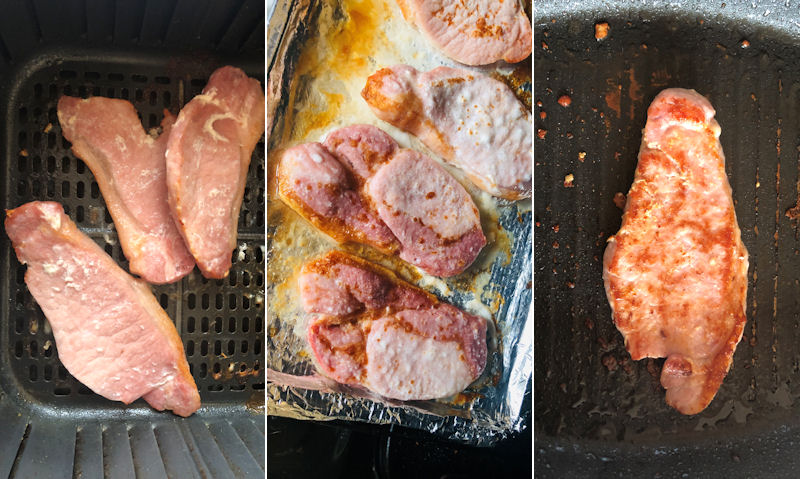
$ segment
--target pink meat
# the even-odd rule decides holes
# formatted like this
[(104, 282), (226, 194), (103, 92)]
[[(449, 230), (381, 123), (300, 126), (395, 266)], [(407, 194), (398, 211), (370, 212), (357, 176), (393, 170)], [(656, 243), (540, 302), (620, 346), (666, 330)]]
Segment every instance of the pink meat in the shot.
[(279, 193), (286, 203), (324, 232), (340, 242), (351, 241), (373, 245), (382, 250), (392, 252), (398, 248), (397, 240), (359, 190), (358, 184), (346, 169), (321, 143), (310, 143), (291, 148), (284, 153), (278, 168)]
[(625, 344), (633, 359), (666, 357), (661, 376), (668, 404), (684, 414), (697, 414), (707, 407), (718, 391), (732, 363), (734, 351), (742, 336), (746, 321), (748, 274), (748, 253), (741, 239), (731, 190), (725, 170), (725, 159), (719, 139), (721, 128), (714, 118), (715, 112), (708, 100), (693, 90), (670, 88), (659, 93), (649, 107), (633, 184), (628, 194), (620, 230), (610, 238), (604, 256), (604, 283), (616, 326), (625, 338)]
[(201, 94), (192, 99), (181, 111), (170, 134), (166, 156), (169, 202), (181, 233), (204, 276), (211, 278), (227, 277), (231, 264), (232, 252), (236, 245), (238, 219), (244, 193), (246, 178), (253, 150), (264, 131), (264, 96), (258, 81), (247, 77), (245, 73), (234, 67), (226, 66), (215, 71)]
[(379, 70), (368, 78), (362, 96), (379, 118), (414, 135), (444, 159), (463, 170), (475, 185), (493, 195), (513, 200), (530, 197), (532, 180), (532, 134), (530, 113), (505, 84), (482, 74), (461, 69), (441, 67), (422, 73), (408, 65), (399, 65)]
[(324, 374), (342, 383), (360, 384), (385, 397), (403, 400), (417, 400), (447, 397), (460, 392), (479, 377), (486, 365), (486, 320), (440, 302), (434, 297), (396, 278), (390, 273), (355, 257), (336, 251), (332, 251), (305, 264), (299, 280), (304, 310), (312, 316), (308, 329), (308, 340), (317, 363)]
[(171, 320), (163, 310), (145, 282), (132, 277), (124, 271), (93, 241), (79, 230), (65, 214), (60, 204), (49, 202), (31, 202), (7, 212), (5, 227), (15, 249), (19, 261), (27, 265), (25, 282), (51, 325), (61, 361), (73, 376), (95, 392), (109, 399), (129, 403), (141, 397), (158, 410), (168, 409), (181, 416), (189, 416), (200, 407), (200, 397), (188, 366), (180, 338)]
[(431, 41), (449, 57), (459, 62), (469, 65), (485, 65), (501, 60), (512, 63), (522, 61), (530, 55), (532, 50), (532, 34), (531, 23), (518, 0), (468, 0), (464, 1), (440, 0), (397, 0), (406, 20), (416, 25), (424, 34)]
[(64, 137), (72, 143), (72, 151), (88, 165), (94, 175), (115, 225), (124, 254), (129, 261), (131, 271), (151, 283), (168, 283), (177, 281), (193, 269), (195, 263), (172, 217), (167, 198), (165, 153), (169, 132), (175, 120), (166, 110), (162, 124), (163, 132), (157, 139), (149, 136), (143, 128), (133, 105), (128, 101), (99, 97), (85, 99), (63, 96), (58, 103), (58, 117)]
[(486, 242), (481, 228), (479, 212), (465, 189), (435, 161), (415, 151), (400, 148), (392, 138), (377, 128), (367, 125), (356, 125), (333, 131), (322, 144), (315, 143), (296, 146), (286, 151), (278, 168), (278, 191), (284, 201), (328, 235), (341, 242), (352, 241), (370, 244), (386, 252), (394, 254), (434, 275), (451, 276), (462, 272), (473, 262)]
[(462, 271), (472, 263), (486, 243), (480, 224), (479, 212), (469, 196), (461, 185), (437, 163), (416, 151), (403, 150), (373, 176), (367, 184), (367, 193), (374, 203), (380, 216), (402, 244), (399, 256), (404, 260), (436, 275), (448, 276)]

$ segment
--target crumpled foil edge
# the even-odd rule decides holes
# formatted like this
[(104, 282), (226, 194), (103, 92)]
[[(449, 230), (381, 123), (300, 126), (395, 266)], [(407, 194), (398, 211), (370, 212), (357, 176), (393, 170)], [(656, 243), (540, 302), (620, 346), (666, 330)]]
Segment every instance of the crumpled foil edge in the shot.
[[(400, 402), (379, 397), (365, 389), (343, 385), (300, 368), (292, 373), (309, 373), (306, 377), (267, 369), (267, 414), (302, 420), (330, 421), (335, 420), (355, 421), (383, 425), (393, 424), (424, 431), (452, 440), (478, 446), (489, 446), (516, 432), (522, 431), (530, 422), (533, 356), (532, 284), (532, 214), (529, 209), (520, 215), (519, 206), (507, 209), (499, 220), (504, 228), (514, 232), (516, 238), (512, 261), (504, 266), (500, 260), (491, 267), (492, 280), (499, 276), (513, 280), (501, 286), (502, 296), (506, 301), (495, 315), (501, 345), (500, 350), (501, 373), (495, 384), (467, 392), (481, 395), (462, 408), (443, 401)], [(268, 80), (268, 121), (271, 140), (279, 139), (283, 128), (281, 111), (285, 108), (296, 59), (308, 28), (313, 30), (314, 17), (320, 6), (319, 0), (279, 0), (270, 17), (268, 39), (279, 39), (280, 44), (267, 46), (270, 53)]]

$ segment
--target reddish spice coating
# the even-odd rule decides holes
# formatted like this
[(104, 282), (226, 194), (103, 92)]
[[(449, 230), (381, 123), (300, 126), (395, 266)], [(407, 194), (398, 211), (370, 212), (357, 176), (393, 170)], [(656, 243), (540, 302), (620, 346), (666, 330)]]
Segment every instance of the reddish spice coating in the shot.
[(703, 410), (714, 397), (730, 367), (734, 350), (741, 338), (745, 322), (748, 254), (741, 240), (719, 140), (720, 128), (713, 118), (714, 110), (706, 99), (692, 90), (668, 89), (660, 93), (650, 106), (634, 181), (627, 198), (620, 231), (610, 239), (604, 257), (604, 282), (616, 325), (625, 338), (626, 346), (634, 360), (646, 357), (668, 357), (661, 372), (661, 383), (667, 390), (666, 402), (683, 414), (695, 414)]
[(306, 263), (301, 273), (299, 284), (304, 310), (311, 315), (308, 331), (308, 340), (317, 363), (324, 374), (342, 383), (361, 384), (384, 396), (403, 400), (445, 397), (461, 391), (482, 373), (486, 360), (486, 322), (481, 318), (465, 313), (450, 305), (439, 302), (435, 297), (395, 277), (391, 272), (360, 259), (337, 251), (331, 251)]

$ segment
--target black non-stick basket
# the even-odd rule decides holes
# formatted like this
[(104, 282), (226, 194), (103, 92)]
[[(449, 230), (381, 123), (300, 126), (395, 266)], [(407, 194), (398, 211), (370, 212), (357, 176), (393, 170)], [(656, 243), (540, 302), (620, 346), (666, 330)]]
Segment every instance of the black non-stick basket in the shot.
[[(61, 364), (49, 325), (23, 282), (25, 267), (18, 262), (5, 233), (0, 236), (0, 403), (0, 477), (176, 477), (263, 477), (264, 473), (264, 146), (258, 144), (250, 165), (230, 277), (223, 280), (207, 280), (196, 270), (178, 283), (152, 288), (180, 333), (192, 373), (200, 391), (203, 407), (189, 419), (154, 411), (140, 400), (128, 406), (97, 396), (73, 378)], [(57, 122), (56, 105), (60, 95), (114, 97), (132, 101), (147, 129), (159, 125), (165, 107), (174, 114), (203, 88), (214, 69), (228, 64), (240, 67), (264, 84), (264, 1), (169, 0), (127, 1), (100, 0), (36, 1), (0, 1), (0, 173), (0, 197), (6, 210), (35, 199), (60, 202), (75, 223), (127, 269), (112, 222), (91, 171), (70, 151)]]

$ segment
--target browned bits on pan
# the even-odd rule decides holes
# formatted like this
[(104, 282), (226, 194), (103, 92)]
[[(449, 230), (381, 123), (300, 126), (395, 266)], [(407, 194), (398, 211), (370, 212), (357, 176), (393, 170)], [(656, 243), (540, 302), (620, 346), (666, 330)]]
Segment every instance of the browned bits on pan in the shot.
[(658, 379), (660, 375), (660, 372), (655, 360), (651, 359), (647, 359), (647, 370), (650, 375), (654, 378)]
[(28, 157), (28, 153), (26, 149), (22, 149), (21, 151), (20, 149), (19, 155), (23, 157)]
[(587, 329), (592, 330), (593, 330), (594, 326), (594, 323), (591, 317), (586, 317), (584, 321), (587, 328)]
[(582, 151), (578, 153), (578, 158), (580, 162), (584, 162), (586, 157), (586, 152)]
[(624, 209), (626, 202), (626, 196), (621, 192), (617, 192), (614, 196), (613, 201), (616, 206), (620, 209)]
[(618, 367), (618, 363), (616, 358), (612, 354), (608, 353), (602, 357), (602, 364), (611, 372), (615, 371)]
[(555, 224), (552, 226), (552, 230), (556, 233), (558, 233), (560, 229), (560, 225), (559, 224)]
[(543, 139), (546, 137), (547, 131), (548, 130), (542, 129), (538, 129), (537, 131), (537, 135), (539, 139)]
[(632, 374), (633, 371), (630, 359), (626, 357), (621, 360), (621, 366), (626, 373), (627, 374)]
[(565, 176), (563, 184), (565, 188), (570, 188), (574, 187), (574, 175), (571, 173)]
[(745, 49), (750, 47), (750, 43), (747, 39), (743, 39), (740, 44), (741, 48)]
[(549, 48), (546, 42), (542, 41), (541, 45), (543, 50), (548, 50)]
[(544, 111), (541, 111), (539, 115), (542, 120), (546, 119), (547, 115), (548, 114)]
[(797, 204), (794, 207), (790, 208), (786, 211), (785, 216), (792, 220), (797, 219), (800, 215), (800, 197)]
[(552, 244), (552, 248), (555, 249), (559, 249), (560, 247), (560, 243), (559, 245), (558, 241), (554, 241)]
[(595, 36), (596, 40), (600, 41), (607, 37), (609, 29), (609, 26), (607, 22), (599, 22), (595, 24)]
[(558, 103), (563, 107), (569, 107), (571, 104), (571, 97), (568, 95), (563, 95), (558, 98)]

